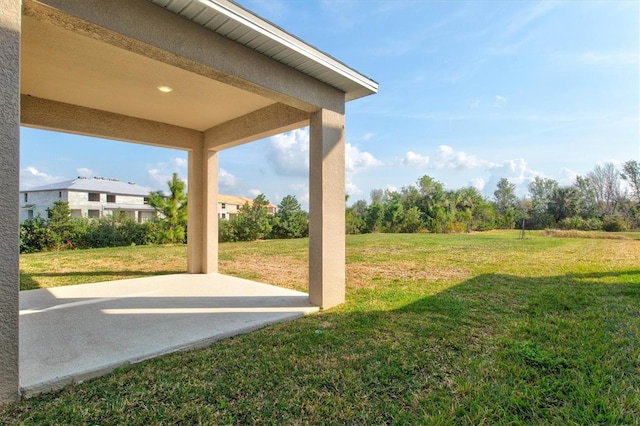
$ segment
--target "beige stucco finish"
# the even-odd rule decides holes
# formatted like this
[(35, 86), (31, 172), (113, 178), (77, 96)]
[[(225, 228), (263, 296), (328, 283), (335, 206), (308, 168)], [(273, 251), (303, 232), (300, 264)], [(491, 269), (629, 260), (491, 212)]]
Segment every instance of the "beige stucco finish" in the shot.
[(16, 400), (19, 396), (19, 337), (18, 320), (19, 286), (18, 202), (19, 160), (19, 99), (20, 33), (20, 3), (12, 0), (0, 0), (0, 127), (0, 180), (3, 184), (3, 189), (0, 193), (0, 255), (0, 402)]
[[(327, 309), (345, 301), (344, 196), (344, 92), (145, 0), (109, 1), (65, 0), (0, 0), (0, 177), (4, 189), (0, 194), (0, 367), (0, 403), (15, 400), (19, 395), (18, 340), (19, 250), (18, 237), (19, 125), (186, 150), (189, 158), (188, 183), (188, 273), (216, 273), (218, 265), (218, 151), (306, 125), (310, 125), (310, 205), (309, 296), (312, 303)], [(170, 85), (174, 90), (167, 95), (156, 90), (159, 85)]]
[(310, 162), (309, 180), (310, 184), (309, 221), (309, 295), (311, 303), (324, 307), (330, 307), (343, 303), (345, 299), (345, 160), (344, 114), (332, 111), (320, 110), (311, 115), (310, 132)]

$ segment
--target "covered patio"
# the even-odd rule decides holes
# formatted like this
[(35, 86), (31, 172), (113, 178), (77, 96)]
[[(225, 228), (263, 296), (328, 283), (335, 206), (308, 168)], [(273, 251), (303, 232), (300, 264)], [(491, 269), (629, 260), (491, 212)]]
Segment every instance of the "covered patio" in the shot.
[(375, 93), (378, 83), (228, 0), (130, 0), (126, 2), (70, 0), (0, 0), (0, 178), (4, 184), (0, 197), (0, 317), (0, 404), (20, 397), (20, 341), (27, 338), (19, 328), (19, 252), (18, 237), (19, 125), (184, 150), (188, 152), (188, 274), (205, 274), (209, 286), (236, 286), (217, 274), (218, 255), (217, 226), (218, 151), (304, 126), (310, 126), (310, 202), (309, 285), (308, 304), (326, 309), (344, 302), (344, 120), (345, 102)]
[(20, 345), (21, 393), (27, 397), (36, 393), (61, 387), (71, 382), (78, 382), (107, 373), (115, 368), (171, 352), (205, 346), (219, 339), (251, 331), (273, 323), (290, 320), (319, 311), (318, 307), (310, 304), (306, 293), (218, 274), (180, 274), (25, 291), (20, 294)]

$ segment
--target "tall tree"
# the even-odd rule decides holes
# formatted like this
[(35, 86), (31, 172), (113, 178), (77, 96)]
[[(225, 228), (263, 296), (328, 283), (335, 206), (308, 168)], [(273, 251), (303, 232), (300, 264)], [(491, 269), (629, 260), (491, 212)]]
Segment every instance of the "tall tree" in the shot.
[(559, 187), (558, 182), (552, 179), (544, 178), (536, 176), (530, 184), (528, 188), (531, 199), (531, 206), (529, 218), (529, 224), (534, 228), (545, 228), (551, 226), (553, 221), (553, 216), (550, 211), (554, 196)]
[(232, 221), (235, 227), (237, 239), (241, 241), (251, 241), (263, 238), (270, 233), (272, 226), (270, 218), (268, 214), (268, 208), (269, 202), (264, 194), (260, 194), (250, 203), (246, 203), (240, 210), (239, 214)]
[(186, 238), (187, 214), (187, 195), (185, 191), (185, 183), (178, 177), (177, 173), (173, 173), (171, 180), (167, 182), (169, 191), (169, 195), (166, 197), (162, 191), (151, 192), (149, 198), (149, 204), (154, 208), (159, 215), (158, 219), (161, 236), (160, 241), (164, 243), (180, 243), (185, 242)]
[(420, 196), (418, 207), (423, 212), (423, 221), (432, 232), (441, 232), (446, 215), (444, 211), (445, 193), (443, 184), (428, 175), (424, 175), (417, 181), (417, 186)]
[(71, 211), (68, 202), (58, 200), (54, 202), (52, 206), (46, 209), (48, 216), (47, 227), (52, 234), (54, 245), (58, 248), (65, 247), (69, 248), (72, 244), (74, 224), (71, 215)]
[(621, 174), (621, 178), (626, 181), (629, 185), (631, 190), (632, 197), (635, 202), (640, 203), (640, 163), (634, 160), (630, 160), (623, 164), (623, 169)]
[(384, 205), (377, 201), (375, 201), (367, 208), (367, 214), (365, 219), (367, 232), (371, 233), (380, 232), (382, 228), (384, 217)]
[(620, 175), (613, 163), (605, 163), (607, 164), (595, 166), (594, 170), (588, 173), (587, 175), (594, 193), (601, 215), (611, 215), (615, 213), (617, 204), (621, 195), (619, 177)]
[(404, 210), (400, 198), (400, 194), (396, 192), (385, 194), (386, 202), (384, 212), (384, 224), (387, 232), (397, 232), (401, 223), (404, 218)]
[(515, 184), (510, 183), (507, 178), (501, 178), (497, 184), (497, 188), (494, 194), (496, 206), (496, 210), (500, 217), (499, 219), (501, 227), (510, 229), (514, 227), (516, 216), (516, 209), (518, 202), (515, 192)]
[(578, 213), (581, 218), (586, 219), (593, 218), (598, 215), (598, 206), (594, 189), (590, 180), (586, 177), (576, 176), (576, 182), (571, 186), (577, 190), (578, 204)]
[(366, 200), (359, 200), (351, 206), (346, 209), (346, 220), (345, 225), (347, 234), (359, 234), (363, 233), (367, 231), (366, 216), (367, 218), (368, 206)]
[(301, 206), (294, 195), (286, 195), (278, 205), (278, 209), (273, 221), (273, 225), (270, 236), (274, 238), (298, 238), (308, 236), (308, 220), (307, 213), (303, 211)]

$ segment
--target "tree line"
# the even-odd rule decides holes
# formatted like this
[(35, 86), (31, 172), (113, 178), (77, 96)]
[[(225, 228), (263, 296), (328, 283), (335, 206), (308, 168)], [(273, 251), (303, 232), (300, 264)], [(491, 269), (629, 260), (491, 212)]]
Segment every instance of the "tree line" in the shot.
[(346, 209), (346, 233), (351, 234), (382, 232), (401, 232), (405, 233), (424, 232), (442, 233), (479, 231), (493, 229), (510, 229), (523, 226), (528, 229), (560, 228), (565, 229), (618, 231), (640, 228), (640, 163), (632, 160), (623, 163), (621, 171), (611, 163), (597, 166), (584, 176), (577, 176), (574, 184), (563, 186), (553, 179), (537, 177), (528, 185), (528, 196), (521, 198), (516, 197), (516, 185), (505, 178), (500, 179), (491, 198), (485, 197), (474, 186), (448, 191), (442, 183), (427, 175), (422, 177), (413, 185), (402, 187), (400, 191), (376, 189), (370, 193), (371, 203), (361, 199)]
[[(400, 191), (376, 189), (371, 192), (371, 203), (360, 199), (346, 209), (346, 234), (353, 234), (384, 232), (391, 233), (431, 232), (435, 233), (464, 232), (517, 228), (534, 229), (553, 228), (587, 230), (622, 231), (640, 228), (640, 164), (636, 161), (626, 161), (620, 170), (611, 163), (597, 166), (584, 176), (577, 176), (574, 184), (563, 186), (553, 179), (537, 177), (528, 185), (528, 196), (521, 198), (516, 197), (516, 186), (505, 178), (500, 179), (491, 198), (485, 197), (474, 186), (448, 191), (442, 183), (427, 175), (423, 176), (413, 185), (402, 187)], [(48, 210), (48, 218), (35, 217), (22, 222), (20, 229), (20, 247), (22, 253), (58, 249), (90, 248), (152, 244), (187, 243), (187, 196), (184, 183), (175, 173), (168, 183), (169, 195), (157, 191), (150, 194), (150, 204), (158, 212), (153, 219), (140, 224), (123, 212), (116, 211), (111, 215), (100, 218), (72, 218), (68, 203), (57, 200)], [(267, 208), (269, 202), (264, 194), (260, 194), (250, 203), (246, 203), (232, 219), (219, 219), (219, 242), (226, 242), (265, 239), (299, 238), (308, 236), (308, 214), (301, 207), (295, 196), (289, 195), (283, 198), (274, 215), (269, 215)]]
[[(168, 196), (161, 191), (150, 192), (149, 203), (156, 211), (155, 217), (142, 223), (137, 222), (134, 218), (121, 211), (99, 218), (72, 218), (68, 202), (56, 201), (47, 210), (47, 219), (37, 216), (20, 223), (20, 253), (28, 253), (52, 250), (94, 248), (153, 244), (187, 243), (187, 196), (184, 182), (174, 173), (172, 178), (168, 183)], [(295, 196), (288, 195), (282, 199), (275, 215), (269, 215), (267, 209), (269, 202), (264, 195), (260, 194), (252, 202), (241, 207), (237, 216), (229, 220), (219, 219), (219, 238), (220, 242), (231, 241), (245, 241), (269, 238), (300, 238), (308, 235), (308, 215), (302, 209)]]

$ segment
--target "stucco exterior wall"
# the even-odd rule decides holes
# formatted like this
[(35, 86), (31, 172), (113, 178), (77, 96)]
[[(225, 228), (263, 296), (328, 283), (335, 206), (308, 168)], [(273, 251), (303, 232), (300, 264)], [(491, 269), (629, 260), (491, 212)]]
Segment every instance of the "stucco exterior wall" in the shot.
[[(51, 207), (55, 201), (69, 201), (67, 198), (67, 191), (57, 191), (30, 192), (26, 191), (20, 193), (20, 221), (23, 221), (29, 218), (29, 210), (33, 210), (33, 217), (39, 215), (43, 218), (47, 218), (47, 208)], [(25, 208), (25, 206), (34, 206), (31, 208)], [(27, 195), (26, 200), (25, 199), (25, 194)]]
[(21, 15), (21, 2), (17, 0), (0, 0), (0, 128), (0, 180), (2, 187), (0, 194), (0, 257), (0, 404), (15, 400), (19, 397), (19, 281), (19, 172), (20, 108), (19, 85)]
[[(114, 211), (120, 209), (130, 212), (130, 216), (140, 221), (145, 221), (154, 217), (154, 213), (149, 211), (139, 211), (131, 208), (131, 206), (139, 206), (147, 208), (147, 206), (144, 202), (145, 197), (129, 195), (111, 194), (116, 196), (116, 203), (107, 202), (107, 193), (100, 193), (100, 201), (89, 201), (89, 192), (60, 190), (53, 190), (51, 191), (38, 191), (34, 192), (24, 191), (20, 193), (20, 222), (29, 218), (29, 210), (33, 210), (33, 218), (39, 214), (42, 218), (48, 218), (47, 208), (51, 207), (55, 201), (64, 201), (69, 203), (69, 207), (72, 212), (72, 217), (97, 217), (89, 215), (89, 211), (99, 212), (98, 217), (111, 214)], [(25, 201), (25, 193), (27, 196)]]
[(228, 203), (218, 203), (218, 218), (221, 219), (229, 220), (236, 216), (239, 212), (240, 206), (234, 204)]

